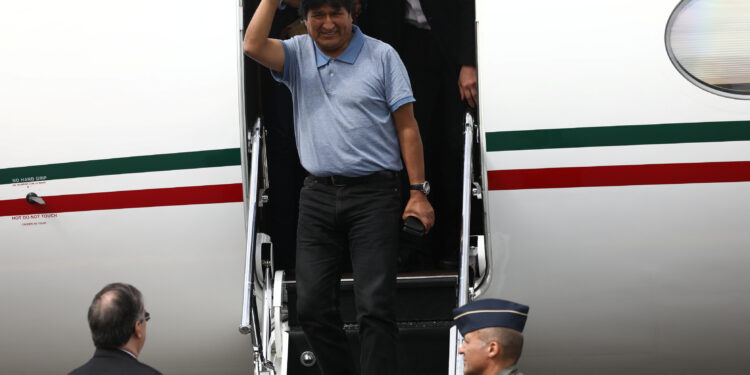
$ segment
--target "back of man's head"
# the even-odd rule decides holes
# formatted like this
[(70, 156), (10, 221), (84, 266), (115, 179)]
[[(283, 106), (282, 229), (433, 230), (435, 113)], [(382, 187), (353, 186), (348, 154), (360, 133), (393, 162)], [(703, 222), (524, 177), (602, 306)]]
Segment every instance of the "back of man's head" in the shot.
[(95, 295), (88, 312), (88, 320), (94, 344), (97, 348), (108, 349), (115, 349), (123, 347), (128, 341), (133, 333), (135, 325), (141, 318), (144, 312), (144, 307), (141, 293), (132, 285), (121, 283), (113, 283), (106, 286)]
[(300, 16), (304, 19), (308, 18), (307, 17), (308, 11), (317, 9), (325, 5), (328, 5), (335, 9), (343, 8), (347, 10), (347, 12), (352, 13), (354, 8), (354, 0), (301, 0), (299, 11)]
[(489, 343), (493, 341), (497, 342), (502, 347), (502, 360), (510, 365), (517, 363), (522, 353), (524, 339), (522, 333), (513, 329), (502, 327), (489, 327), (478, 330), (478, 336), (481, 341), (485, 343)]

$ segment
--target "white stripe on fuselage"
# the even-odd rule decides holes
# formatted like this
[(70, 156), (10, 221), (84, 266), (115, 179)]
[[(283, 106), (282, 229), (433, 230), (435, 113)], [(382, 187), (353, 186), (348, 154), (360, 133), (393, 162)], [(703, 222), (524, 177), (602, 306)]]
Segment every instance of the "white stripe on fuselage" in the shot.
[(0, 200), (18, 199), (24, 198), (27, 193), (32, 191), (42, 197), (46, 196), (135, 190), (226, 184), (241, 183), (241, 166), (232, 166), (165, 171), (125, 174), (62, 179), (45, 181), (33, 185), (15, 184), (8, 184), (0, 185)]
[(659, 164), (690, 163), (737, 161), (750, 161), (750, 141), (666, 144), (598, 147), (548, 149), (490, 152), (486, 153), (487, 170), (531, 169), (544, 168), (556, 168), (590, 166)]

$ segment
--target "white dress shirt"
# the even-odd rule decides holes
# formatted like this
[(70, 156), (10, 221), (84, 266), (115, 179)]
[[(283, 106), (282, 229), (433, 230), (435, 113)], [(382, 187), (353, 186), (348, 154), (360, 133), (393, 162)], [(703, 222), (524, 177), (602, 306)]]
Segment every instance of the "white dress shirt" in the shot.
[(429, 24), (423, 11), (419, 0), (407, 0), (405, 10), (405, 20), (410, 24), (418, 28), (427, 30), (431, 29)]

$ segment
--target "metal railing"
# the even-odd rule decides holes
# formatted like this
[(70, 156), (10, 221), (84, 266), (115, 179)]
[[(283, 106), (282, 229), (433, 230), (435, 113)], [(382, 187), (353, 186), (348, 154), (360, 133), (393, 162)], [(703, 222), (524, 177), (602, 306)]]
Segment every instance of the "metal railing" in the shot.
[[(464, 130), (464, 153), (462, 183), (462, 218), (460, 244), (460, 262), (458, 286), (458, 307), (467, 303), (469, 298), (469, 257), (470, 235), (469, 229), (471, 212), (472, 180), (472, 162), (474, 130), (474, 120), (472, 115), (467, 112), (465, 117)], [(450, 332), (451, 336), (450, 351), (450, 365), (449, 374), (454, 375), (463, 374), (463, 362), (458, 360), (458, 350), (463, 340), (463, 338), (454, 325)]]
[[(258, 191), (261, 142), (261, 122), (258, 118), (248, 136), (251, 146), (251, 154), (250, 165), (251, 169), (248, 186), (248, 209), (247, 236), (243, 295), (242, 316), (239, 331), (243, 334), (251, 334), (256, 370), (266, 365), (268, 356), (267, 328), (259, 326), (258, 311), (255, 301), (255, 292), (254, 288), (256, 276), (255, 262), (256, 262), (257, 243), (255, 230), (257, 217), (258, 203)], [(265, 275), (267, 280), (269, 275)]]

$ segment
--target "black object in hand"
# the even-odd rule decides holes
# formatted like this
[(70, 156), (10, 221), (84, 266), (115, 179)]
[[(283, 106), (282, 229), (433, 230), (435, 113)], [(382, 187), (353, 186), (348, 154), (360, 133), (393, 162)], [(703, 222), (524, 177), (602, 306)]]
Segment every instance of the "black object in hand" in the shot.
[(425, 228), (421, 221), (417, 218), (413, 216), (409, 216), (404, 222), (403, 231), (411, 235), (419, 237), (423, 237), (425, 233)]

